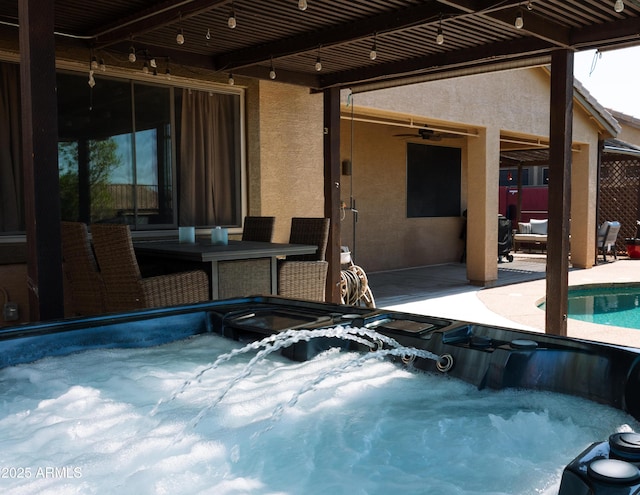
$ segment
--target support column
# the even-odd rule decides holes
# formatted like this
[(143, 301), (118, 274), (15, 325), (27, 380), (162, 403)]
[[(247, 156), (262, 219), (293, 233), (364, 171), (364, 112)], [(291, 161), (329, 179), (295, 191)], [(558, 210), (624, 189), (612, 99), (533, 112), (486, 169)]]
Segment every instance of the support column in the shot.
[(498, 275), (497, 260), (499, 189), (499, 159), (500, 137), (499, 129), (495, 128), (483, 130), (478, 137), (469, 139), (467, 155), (467, 207), (467, 276), (471, 284), (489, 287), (495, 284)]
[(569, 220), (571, 201), (571, 155), (573, 110), (573, 52), (566, 50), (557, 50), (552, 53), (551, 76), (549, 169), (549, 215), (547, 253), (546, 296), (546, 312), (545, 331), (549, 334), (567, 336), (568, 282), (569, 254)]
[(579, 190), (581, 194), (572, 194), (571, 199), (570, 242), (570, 255), (571, 265), (575, 268), (592, 268), (596, 255), (596, 244), (597, 184), (598, 152), (592, 145), (583, 145), (580, 151), (572, 153), (571, 180), (571, 189)]
[(21, 81), (21, 97), (25, 214), (27, 240), (28, 284), (31, 322), (60, 318), (64, 316), (64, 306), (60, 222), (60, 199), (57, 151), (57, 109), (54, 26), (54, 0), (19, 0), (19, 30)]
[(329, 266), (327, 277), (326, 293), (325, 300), (329, 302), (340, 303), (340, 293), (339, 288), (340, 278), (340, 197), (340, 92), (338, 88), (325, 89), (323, 94), (324, 112), (324, 209), (325, 217), (330, 218), (330, 228), (326, 256)]

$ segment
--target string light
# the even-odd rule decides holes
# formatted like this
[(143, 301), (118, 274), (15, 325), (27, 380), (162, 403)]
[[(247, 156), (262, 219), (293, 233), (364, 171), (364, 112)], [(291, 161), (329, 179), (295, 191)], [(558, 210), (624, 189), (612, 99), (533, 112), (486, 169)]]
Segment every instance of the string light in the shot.
[(372, 48), (371, 48), (369, 56), (371, 60), (376, 60), (377, 56), (377, 44), (376, 42), (377, 34), (374, 33), (374, 36)]
[(273, 59), (271, 59), (271, 62), (269, 75), (270, 79), (275, 80), (277, 76), (273, 63)]
[(100, 58), (99, 63), (99, 69), (103, 72), (107, 71), (106, 70), (106, 66), (105, 62), (103, 58)]
[(228, 27), (231, 29), (235, 29), (237, 24), (234, 6), (233, 7), (233, 2), (231, 6), (231, 11), (228, 18)]
[(90, 88), (93, 88), (95, 86), (96, 82), (94, 78), (94, 71), (92, 70), (89, 71), (89, 75), (88, 84)]
[(299, 0), (298, 3), (298, 7), (301, 11), (305, 11), (308, 7), (307, 0)]
[(515, 22), (514, 24), (517, 29), (522, 29), (524, 25), (524, 22), (522, 9), (520, 9), (516, 17)]
[(442, 15), (440, 15), (439, 24), (436, 37), (436, 43), (441, 46), (444, 42), (444, 36), (442, 26)]
[(90, 64), (90, 68), (93, 70), (99, 69), (98, 68), (98, 63), (97, 59), (95, 55), (92, 55)]
[(205, 36), (206, 40), (210, 40), (211, 38), (211, 36), (210, 29), (208, 28)]
[(614, 7), (615, 12), (619, 13), (623, 11), (625, 6), (623, 0), (616, 0)]
[(527, 10), (532, 11), (533, 9), (533, 4), (531, 0), (528, 0), (527, 4), (526, 6)]
[(320, 47), (318, 47), (318, 51), (316, 60), (315, 65), (315, 70), (319, 72), (320, 71), (322, 70), (322, 64), (320, 54)]
[(142, 71), (144, 74), (148, 74), (149, 72), (149, 65), (147, 61), (145, 59), (143, 66)]
[(136, 55), (136, 51), (134, 46), (132, 45), (129, 50), (128, 60), (132, 63), (135, 63), (137, 59)]
[(232, 73), (229, 73), (228, 82), (229, 85), (234, 85), (235, 83), (235, 81)]
[(150, 67), (155, 69), (156, 67), (157, 69), (157, 62), (155, 58), (153, 57), (152, 57), (149, 62)]
[(184, 29), (180, 28), (177, 33), (176, 37), (176, 41), (178, 45), (183, 45), (185, 41), (183, 30)]

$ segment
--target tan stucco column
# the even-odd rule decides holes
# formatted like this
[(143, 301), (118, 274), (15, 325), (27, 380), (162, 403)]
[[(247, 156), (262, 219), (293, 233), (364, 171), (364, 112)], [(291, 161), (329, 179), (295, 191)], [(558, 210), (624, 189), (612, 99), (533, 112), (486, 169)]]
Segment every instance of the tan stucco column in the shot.
[(580, 151), (573, 151), (572, 156), (571, 183), (571, 200), (570, 253), (572, 265), (577, 268), (589, 268), (593, 266), (595, 257), (596, 210), (598, 153), (594, 146), (582, 145)]
[(468, 139), (467, 156), (467, 261), (467, 277), (472, 285), (489, 286), (494, 284), (497, 279), (497, 273), (498, 202), (500, 133), (498, 128), (490, 128), (480, 131), (480, 136)]

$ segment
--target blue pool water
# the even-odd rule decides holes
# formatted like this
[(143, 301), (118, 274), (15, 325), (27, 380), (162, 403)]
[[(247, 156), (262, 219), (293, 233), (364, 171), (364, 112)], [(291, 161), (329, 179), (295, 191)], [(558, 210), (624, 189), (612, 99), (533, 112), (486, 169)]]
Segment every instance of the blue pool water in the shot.
[(597, 324), (640, 329), (640, 285), (619, 284), (612, 286), (592, 286), (569, 290), (568, 305), (568, 317), (579, 320)]

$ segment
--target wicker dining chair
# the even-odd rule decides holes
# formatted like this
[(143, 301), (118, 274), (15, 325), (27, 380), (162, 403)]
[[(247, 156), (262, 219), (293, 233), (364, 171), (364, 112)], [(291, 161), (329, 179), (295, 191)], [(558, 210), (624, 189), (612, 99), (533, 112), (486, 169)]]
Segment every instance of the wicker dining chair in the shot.
[(244, 241), (272, 242), (272, 240), (275, 222), (275, 217), (269, 216), (246, 216), (244, 220), (242, 239)]
[(61, 225), (61, 230), (63, 265), (63, 271), (70, 290), (70, 310), (73, 315), (84, 316), (100, 314), (106, 312), (105, 297), (105, 284), (99, 271), (89, 238), (87, 224), (80, 222), (63, 221)]
[(288, 256), (278, 264), (278, 294), (284, 297), (307, 300), (320, 301), (325, 301), (325, 291), (328, 268), (328, 263), (325, 259), (326, 248), (328, 240), (329, 228), (329, 218), (301, 218), (297, 217), (292, 219), (289, 243), (295, 244), (309, 244), (318, 246), (317, 252), (313, 254)]
[(92, 224), (91, 229), (97, 261), (106, 287), (106, 305), (108, 311), (125, 311), (143, 308), (171, 306), (209, 300), (209, 284), (206, 272), (197, 270), (143, 278), (135, 255), (129, 226), (122, 224)]

